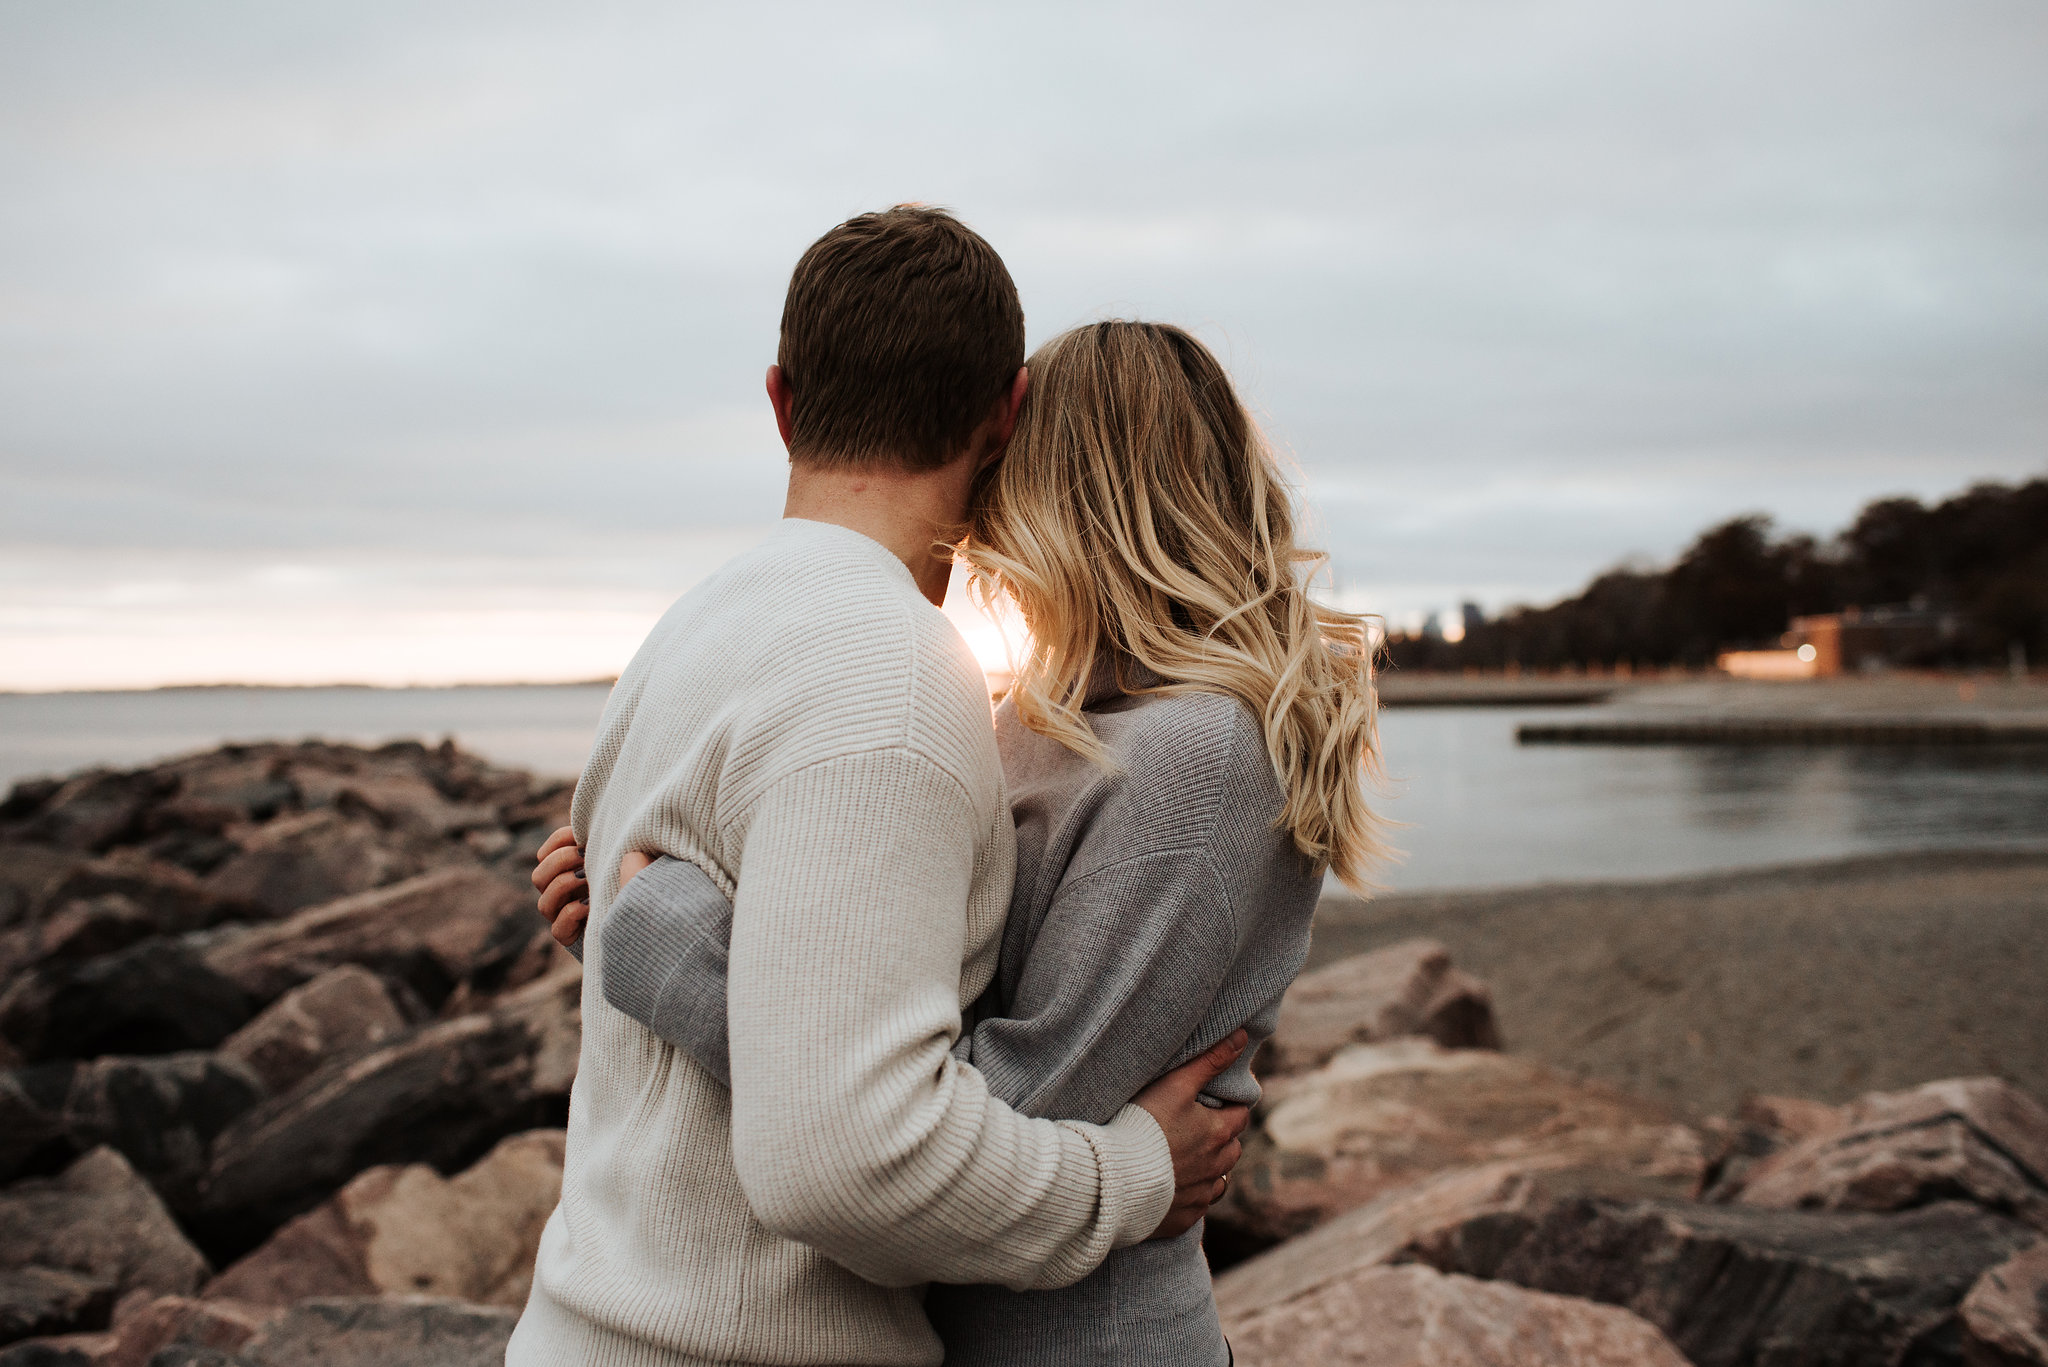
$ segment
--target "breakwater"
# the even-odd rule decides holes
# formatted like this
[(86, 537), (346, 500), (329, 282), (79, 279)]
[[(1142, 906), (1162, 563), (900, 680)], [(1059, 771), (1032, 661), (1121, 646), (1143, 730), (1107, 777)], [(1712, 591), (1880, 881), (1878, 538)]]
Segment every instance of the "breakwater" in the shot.
[(1840, 745), (1932, 746), (1963, 745), (2048, 744), (2048, 718), (1976, 717), (1891, 717), (1851, 715), (1847, 716), (1640, 718), (1602, 718), (1589, 720), (1529, 722), (1516, 727), (1516, 742), (1523, 745)]

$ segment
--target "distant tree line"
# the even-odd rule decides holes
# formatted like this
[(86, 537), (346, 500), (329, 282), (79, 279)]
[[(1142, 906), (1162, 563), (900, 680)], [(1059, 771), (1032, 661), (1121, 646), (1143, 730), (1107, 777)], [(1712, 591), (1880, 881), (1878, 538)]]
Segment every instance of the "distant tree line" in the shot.
[(1707, 665), (1724, 649), (1774, 645), (1794, 616), (1900, 604), (1952, 612), (1960, 628), (1927, 664), (2004, 663), (2015, 641), (2034, 663), (2048, 662), (2048, 478), (2019, 485), (1981, 484), (1931, 507), (1911, 498), (1890, 498), (1868, 504), (1849, 528), (1825, 543), (1806, 535), (1776, 536), (1768, 515), (1738, 517), (1704, 532), (1668, 569), (1614, 569), (1599, 576), (1578, 595), (1547, 607), (1516, 607), (1491, 620), (1467, 608), (1464, 638), (1451, 643), (1435, 633), (1395, 636), (1388, 643), (1389, 663), (1408, 670)]

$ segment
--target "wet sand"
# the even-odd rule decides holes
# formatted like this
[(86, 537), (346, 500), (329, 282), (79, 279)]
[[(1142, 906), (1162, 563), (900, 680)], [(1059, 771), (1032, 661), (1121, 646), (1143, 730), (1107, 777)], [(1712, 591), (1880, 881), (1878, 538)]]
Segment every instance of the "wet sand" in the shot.
[(2048, 853), (1967, 852), (1884, 856), (1646, 883), (1555, 885), (1522, 889), (1390, 895), (1366, 904), (1344, 895), (1327, 897), (1319, 913), (1311, 965), (1417, 935), (1437, 938), (1492, 988), (1506, 1047), (1656, 1097), (1693, 1116), (1730, 1112), (1747, 1092), (1791, 1094), (1833, 1101), (1949, 1076), (1997, 1074), (2048, 1102)]

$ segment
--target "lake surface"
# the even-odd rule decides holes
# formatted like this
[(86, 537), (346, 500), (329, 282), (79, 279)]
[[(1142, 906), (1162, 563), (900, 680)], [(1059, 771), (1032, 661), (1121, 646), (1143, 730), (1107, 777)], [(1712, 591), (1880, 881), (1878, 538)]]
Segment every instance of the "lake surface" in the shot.
[[(1390, 783), (1383, 810), (1402, 825), (1391, 837), (1407, 856), (1382, 881), (1398, 890), (1655, 877), (1907, 849), (2048, 847), (2048, 747), (1816, 748), (1517, 746), (1513, 731), (1521, 722), (1589, 716), (1585, 708), (1425, 708), (1391, 710), (1382, 721)], [(325, 738), (363, 743), (446, 736), (500, 762), (570, 776), (580, 767), (608, 691), (603, 685), (429, 689), (204, 689), (133, 693), (0, 695), (0, 783), (99, 764), (132, 766), (234, 740)]]

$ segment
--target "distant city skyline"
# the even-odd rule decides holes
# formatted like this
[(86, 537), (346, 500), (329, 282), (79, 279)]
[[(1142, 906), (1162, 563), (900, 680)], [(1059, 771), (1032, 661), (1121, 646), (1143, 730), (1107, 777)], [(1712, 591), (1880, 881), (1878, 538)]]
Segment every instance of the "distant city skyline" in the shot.
[(948, 204), (992, 238), (1020, 283), (1033, 344), (1088, 318), (1132, 314), (1188, 324), (1217, 348), (1294, 466), (1341, 600), (1403, 624), (1564, 596), (1615, 562), (1667, 560), (1712, 522), (1753, 510), (1825, 536), (1878, 495), (1944, 496), (1980, 479), (2023, 480), (2048, 466), (2048, 11), (2033, 3), (1623, 4), (1035, 6), (1028, 14), (919, 5), (723, 9), (638, 5), (126, 4), (0, 10), (0, 601), (0, 690), (209, 682), (572, 680), (616, 673), (662, 607), (778, 516), (783, 465), (761, 388), (789, 267), (810, 239), (850, 213), (906, 199)]

